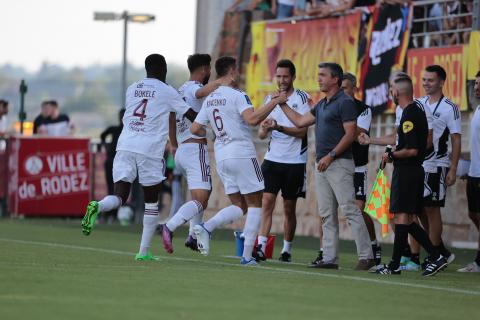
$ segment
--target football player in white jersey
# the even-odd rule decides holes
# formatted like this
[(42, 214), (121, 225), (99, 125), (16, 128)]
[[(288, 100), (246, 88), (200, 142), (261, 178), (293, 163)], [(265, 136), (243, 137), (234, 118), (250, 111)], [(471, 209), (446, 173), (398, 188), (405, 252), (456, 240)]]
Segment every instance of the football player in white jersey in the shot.
[(158, 207), (158, 199), (161, 182), (165, 179), (164, 174), (165, 165), (163, 158), (168, 133), (169, 119), (170, 112), (181, 114), (193, 121), (196, 114), (181, 97), (175, 89), (165, 84), (167, 65), (163, 56), (158, 54), (151, 54), (145, 59), (146, 78), (136, 82), (129, 86), (126, 93), (126, 110), (123, 119), (123, 128), (117, 144), (117, 151), (113, 165), (114, 195), (108, 195), (100, 201), (92, 201), (88, 204), (85, 216), (82, 221), (82, 230), (85, 235), (90, 234), (99, 213), (117, 209), (127, 201), (132, 183), (138, 175), (139, 181), (143, 188), (145, 203), (145, 208), (142, 237), (139, 251), (135, 258), (137, 260), (156, 260), (149, 250), (152, 238), (159, 220)]
[[(443, 228), (440, 208), (444, 206), (447, 186), (451, 186), (455, 183), (457, 167), (461, 151), (461, 114), (459, 108), (443, 94), (443, 87), (445, 83), (447, 75), (444, 69), (438, 65), (431, 65), (426, 67), (422, 78), (424, 90), (427, 95), (421, 100), (426, 109), (429, 109), (433, 115), (433, 146), (429, 155), (425, 160), (423, 165), (425, 173), (424, 208), (428, 222), (424, 224), (428, 231), (430, 239), (440, 252), (447, 260), (449, 264), (455, 259), (455, 255), (448, 250), (444, 245), (441, 237)], [(451, 140), (452, 160), (450, 161), (448, 149), (448, 143), (449, 137)]]
[(193, 134), (203, 136), (206, 130), (205, 125), (210, 124), (216, 137), (214, 146), (217, 172), (224, 186), (225, 192), (229, 197), (232, 205), (221, 210), (214, 216), (203, 224), (194, 227), (200, 252), (204, 255), (208, 255), (210, 234), (219, 226), (230, 223), (239, 219), (245, 214), (247, 214), (244, 230), (245, 237), (243, 255), (241, 261), (241, 265), (256, 265), (256, 261), (252, 256), (253, 247), (260, 226), (261, 216), (262, 193), (264, 186), (262, 172), (257, 160), (255, 148), (248, 125), (257, 125), (267, 117), (277, 104), (286, 103), (286, 94), (282, 93), (272, 98), (271, 102), (264, 106), (254, 110), (249, 97), (243, 92), (235, 88), (238, 77), (238, 71), (236, 65), (236, 59), (231, 57), (220, 57), (215, 64), (216, 73), (218, 77), (227, 77), (232, 80), (229, 86), (221, 86), (209, 95), (205, 100), (200, 111), (190, 129)]
[[(478, 105), (475, 110), (471, 120), (470, 135), (470, 165), (467, 177), (467, 187), (466, 189), (468, 206), (469, 216), (478, 231), (480, 231), (480, 105)], [(467, 272), (480, 273), (480, 233), (479, 235), (476, 256), (474, 261), (457, 270), (459, 272)], [(475, 78), (474, 92), (476, 99), (480, 100), (480, 71), (478, 71)]]
[[(193, 232), (193, 227), (202, 222), (203, 212), (207, 207), (211, 189), (211, 180), (209, 160), (206, 137), (194, 135), (189, 131), (192, 121), (180, 114), (170, 113), (170, 128), (169, 135), (171, 146), (175, 153), (175, 163), (178, 170), (187, 177), (187, 181), (192, 200), (182, 205), (174, 216), (170, 218), (162, 228), (162, 237), (165, 250), (169, 253), (173, 252), (172, 239), (172, 232), (185, 222), (190, 221), (189, 235), (184, 245), (195, 251), (198, 250), (196, 238)], [(207, 54), (193, 54), (186, 60), (190, 73), (190, 78), (179, 88), (179, 92), (188, 105), (197, 113), (200, 111), (204, 98), (220, 86), (225, 79), (221, 78), (208, 83), (211, 71), (211, 57)]]
[[(265, 250), (272, 223), (272, 216), (278, 192), (282, 192), (284, 215), (284, 237), (283, 246), (279, 260), (285, 262), (291, 262), (291, 249), (296, 227), (296, 205), (298, 196), (305, 198), (307, 150), (308, 145), (307, 136), (307, 128), (298, 128), (288, 119), (278, 105), (262, 123), (258, 135), (260, 139), (265, 139), (271, 133), (267, 152), (261, 167), (265, 182), (265, 188), (262, 201), (262, 225), (258, 236), (257, 259), (265, 260)], [(301, 90), (293, 87), (296, 73), (295, 66), (290, 60), (279, 60), (276, 66), (276, 81), (279, 92), (284, 91), (288, 97), (287, 104), (301, 114), (309, 113), (311, 100), (308, 94)], [(265, 104), (269, 103), (272, 98), (269, 94), (265, 99)]]

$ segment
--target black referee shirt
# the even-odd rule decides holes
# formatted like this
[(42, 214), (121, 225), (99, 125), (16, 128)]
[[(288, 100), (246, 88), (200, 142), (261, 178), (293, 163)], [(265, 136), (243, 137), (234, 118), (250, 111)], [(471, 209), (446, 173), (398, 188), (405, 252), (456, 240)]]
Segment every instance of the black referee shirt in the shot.
[(398, 136), (398, 142), (396, 147), (396, 151), (404, 149), (417, 149), (418, 151), (417, 156), (401, 159), (394, 159), (394, 165), (422, 165), (425, 156), (428, 134), (428, 125), (425, 112), (414, 102), (404, 108), (397, 132)]

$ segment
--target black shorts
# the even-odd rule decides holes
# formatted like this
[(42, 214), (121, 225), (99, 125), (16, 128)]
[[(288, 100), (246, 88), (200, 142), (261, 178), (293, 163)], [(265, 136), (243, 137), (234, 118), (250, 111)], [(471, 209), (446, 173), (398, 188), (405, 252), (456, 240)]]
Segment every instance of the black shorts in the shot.
[(354, 184), (355, 196), (356, 200), (359, 200), (366, 201), (367, 178), (367, 171), (363, 171), (365, 172), (355, 172), (354, 177)]
[(398, 165), (394, 167), (391, 186), (390, 209), (390, 213), (397, 213), (420, 214), (422, 211), (423, 204), (424, 178), (424, 170), (422, 166), (408, 165)]
[(267, 160), (264, 160), (261, 167), (265, 186), (264, 192), (271, 193), (276, 195), (281, 190), (283, 199), (295, 199), (299, 197), (305, 198), (306, 176), (306, 164), (292, 164), (280, 163)]
[(468, 176), (467, 179), (467, 194), (468, 208), (470, 212), (480, 213), (480, 178), (478, 177), (472, 177)]
[(448, 175), (449, 168), (445, 167), (437, 167), (437, 172), (431, 173), (425, 171), (424, 186), (424, 207), (445, 207), (446, 189), (447, 191), (446, 179), (447, 173)]

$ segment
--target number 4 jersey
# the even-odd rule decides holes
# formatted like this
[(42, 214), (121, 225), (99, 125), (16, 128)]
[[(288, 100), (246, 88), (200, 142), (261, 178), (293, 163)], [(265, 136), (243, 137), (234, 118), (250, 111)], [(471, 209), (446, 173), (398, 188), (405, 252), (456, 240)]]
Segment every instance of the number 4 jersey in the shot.
[(156, 79), (150, 78), (146, 78), (129, 86), (126, 93), (126, 110), (123, 119), (123, 129), (119, 138), (117, 146), (117, 151), (128, 151), (138, 153), (153, 158), (163, 158), (168, 133), (170, 112), (175, 112), (182, 115), (190, 108), (174, 88)]
[(208, 96), (203, 103), (202, 108), (196, 117), (195, 122), (204, 125), (210, 124), (216, 137), (214, 146), (215, 150), (216, 163), (226, 159), (241, 158), (256, 158), (256, 153), (250, 130), (247, 124), (242, 117), (242, 113), (246, 110), (253, 107), (249, 98), (244, 92), (227, 86), (221, 86)]

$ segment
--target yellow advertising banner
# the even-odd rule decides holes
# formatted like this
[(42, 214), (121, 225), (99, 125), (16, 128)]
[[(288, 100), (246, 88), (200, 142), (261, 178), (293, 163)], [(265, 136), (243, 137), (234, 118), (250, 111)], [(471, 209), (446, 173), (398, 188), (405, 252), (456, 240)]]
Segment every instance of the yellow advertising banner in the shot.
[(458, 45), (454, 46), (437, 48), (415, 49), (408, 50), (408, 65), (407, 72), (412, 78), (414, 86), (414, 93), (416, 97), (420, 97), (426, 95), (422, 86), (422, 78), (425, 68), (429, 65), (437, 64), (441, 66), (446, 70), (447, 78), (444, 87), (444, 94), (453, 102), (458, 105), (462, 111), (467, 110), (466, 78), (467, 72), (467, 46)]
[(467, 60), (467, 65), (468, 69), (467, 74), (467, 80), (475, 80), (475, 77), (478, 71), (480, 71), (480, 31), (472, 31), (470, 34), (470, 39), (467, 51), (468, 49)]
[(247, 72), (246, 90), (255, 106), (261, 105), (265, 96), (277, 88), (275, 81), (275, 67), (278, 60), (285, 59), (291, 59), (296, 67), (296, 76), (295, 87), (306, 91), (316, 97), (318, 93), (317, 75), (319, 62), (328, 61), (340, 63), (345, 72), (357, 73), (357, 55), (361, 12), (333, 18), (286, 22), (268, 23), (264, 21), (252, 23), (252, 47)]

